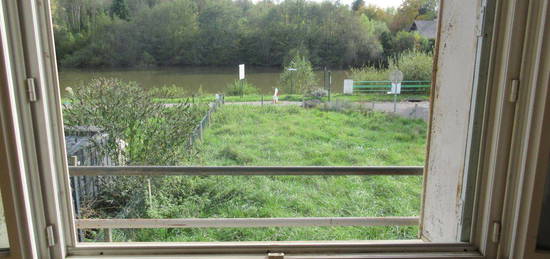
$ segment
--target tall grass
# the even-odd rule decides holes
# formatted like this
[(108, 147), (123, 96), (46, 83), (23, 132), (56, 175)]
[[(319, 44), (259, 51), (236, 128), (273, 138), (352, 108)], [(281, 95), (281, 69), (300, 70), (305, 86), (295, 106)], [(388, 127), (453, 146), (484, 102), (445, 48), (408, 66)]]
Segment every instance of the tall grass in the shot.
[[(205, 131), (204, 140), (197, 148), (197, 157), (189, 164), (214, 166), (237, 165), (323, 165), (327, 166), (346, 165), (423, 165), (426, 131), (426, 124), (421, 120), (410, 120), (379, 113), (344, 110), (340, 112), (305, 109), (295, 106), (274, 106), (226, 105), (213, 115), (211, 126)], [(419, 214), (422, 179), (418, 176), (188, 176), (170, 176), (166, 177), (152, 177), (152, 201), (145, 209), (148, 218), (240, 218), (299, 217), (414, 216)], [(114, 234), (115, 241), (261, 241), (410, 239), (417, 238), (418, 227), (393, 227), (292, 227), (270, 228), (206, 228), (170, 229), (116, 230)], [(146, 196), (147, 190), (144, 183), (142, 195)]]
[(407, 119), (375, 112), (352, 112), (346, 113), (322, 111), (315, 109), (308, 110), (295, 106), (259, 106), (233, 105), (226, 106), (214, 115), (212, 126), (206, 130), (204, 144), (200, 147), (200, 154), (193, 163), (201, 165), (260, 165), (264, 166), (281, 165), (319, 166), (338, 165), (423, 165), (426, 130), (425, 121)]
[(350, 71), (350, 77), (356, 81), (385, 81), (389, 80), (389, 72), (398, 69), (403, 72), (404, 80), (412, 80), (410, 81), (422, 80), (431, 81), (432, 77), (433, 56), (431, 53), (427, 53), (415, 51), (411, 51), (400, 54), (396, 59), (390, 60), (388, 68), (378, 68), (367, 66), (360, 68), (352, 68)]

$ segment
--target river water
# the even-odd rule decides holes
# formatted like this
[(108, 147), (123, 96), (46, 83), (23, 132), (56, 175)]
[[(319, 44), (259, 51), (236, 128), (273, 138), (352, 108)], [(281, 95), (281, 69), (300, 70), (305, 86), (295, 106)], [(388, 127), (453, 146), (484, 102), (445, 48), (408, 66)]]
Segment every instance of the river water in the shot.
[[(88, 69), (84, 70), (78, 69), (62, 69), (59, 71), (60, 81), (63, 96), (66, 87), (75, 87), (94, 78), (101, 77), (113, 77), (128, 81), (135, 81), (144, 88), (151, 88), (166, 85), (174, 85), (184, 88), (187, 94), (196, 94), (201, 88), (203, 93), (222, 93), (227, 86), (238, 78), (238, 68), (236, 67), (191, 67), (140, 69)], [(278, 86), (279, 78), (282, 68), (246, 67), (246, 78), (248, 82), (253, 84), (259, 89), (261, 94), (272, 94), (274, 88)], [(338, 93), (342, 92), (343, 86), (343, 80), (346, 78), (347, 70), (332, 70), (332, 93)], [(316, 71), (318, 85), (323, 87), (323, 71)]]

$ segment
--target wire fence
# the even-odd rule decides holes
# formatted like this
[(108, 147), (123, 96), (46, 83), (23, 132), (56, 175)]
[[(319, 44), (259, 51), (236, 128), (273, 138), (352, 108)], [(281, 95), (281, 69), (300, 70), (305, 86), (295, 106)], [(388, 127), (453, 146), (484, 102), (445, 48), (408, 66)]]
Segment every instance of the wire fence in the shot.
[(206, 128), (210, 123), (212, 114), (217, 111), (219, 107), (220, 107), (225, 103), (224, 99), (224, 95), (216, 95), (215, 100), (209, 104), (209, 108), (206, 113), (204, 117), (200, 120), (198, 124), (194, 129), (189, 136), (188, 144), (188, 148), (191, 149), (198, 140), (202, 140), (203, 139), (204, 131)]

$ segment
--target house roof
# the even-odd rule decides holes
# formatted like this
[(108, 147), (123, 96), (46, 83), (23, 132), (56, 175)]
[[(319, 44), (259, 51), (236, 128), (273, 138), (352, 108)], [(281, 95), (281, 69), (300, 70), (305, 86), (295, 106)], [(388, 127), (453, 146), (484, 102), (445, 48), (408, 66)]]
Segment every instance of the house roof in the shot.
[(416, 31), (421, 35), (429, 39), (434, 39), (436, 38), (437, 26), (437, 20), (415, 20), (411, 26), (411, 27), (409, 31)]

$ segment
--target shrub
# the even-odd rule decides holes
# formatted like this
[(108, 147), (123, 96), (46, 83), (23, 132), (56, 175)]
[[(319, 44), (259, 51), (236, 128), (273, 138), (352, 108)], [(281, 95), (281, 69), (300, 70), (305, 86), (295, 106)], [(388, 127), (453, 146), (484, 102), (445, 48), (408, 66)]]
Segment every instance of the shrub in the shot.
[[(74, 88), (64, 109), (65, 125), (74, 127), (83, 126), (94, 126), (100, 128), (103, 133), (109, 136), (106, 143), (96, 143), (101, 152), (111, 157), (113, 161), (125, 161), (125, 164), (134, 165), (167, 165), (179, 163), (186, 156), (185, 147), (187, 140), (185, 136), (189, 135), (196, 123), (200, 113), (195, 112), (198, 107), (192, 107), (185, 102), (168, 107), (163, 104), (153, 101), (153, 95), (148, 91), (144, 91), (134, 82), (124, 82), (117, 79), (98, 78), (92, 80), (87, 84)], [(120, 144), (122, 140), (125, 144), (124, 147)]]
[(431, 81), (432, 77), (433, 59), (432, 54), (424, 53), (422, 52), (413, 51), (409, 52), (406, 52), (400, 55), (396, 61), (390, 62), (390, 67), (396, 67), (403, 72), (404, 80), (422, 80)]
[(303, 56), (298, 53), (294, 57), (284, 68), (283, 72), (280, 76), (280, 83), (283, 89), (285, 89), (287, 93), (291, 94), (298, 93), (306, 94), (314, 88), (317, 83), (316, 77), (313, 71), (312, 64), (307, 58)]
[(328, 91), (322, 88), (312, 88), (314, 89), (310, 89), (310, 91), (306, 93), (306, 96), (315, 98), (316, 99), (320, 99), (324, 97), (328, 96)]
[(256, 94), (259, 92), (257, 88), (252, 84), (248, 82), (245, 80), (239, 81), (241, 80), (235, 80), (235, 81), (227, 86), (226, 95), (230, 96), (234, 96), (249, 95)]
[[(150, 91), (144, 91), (134, 82), (124, 82), (117, 79), (98, 78), (92, 80), (88, 83), (74, 88), (69, 96), (70, 101), (64, 106), (64, 118), (65, 125), (70, 127), (87, 126), (96, 126), (108, 137), (95, 144), (94, 139), (90, 139), (101, 155), (105, 155), (122, 165), (174, 165), (181, 164), (189, 158), (189, 153), (186, 149), (188, 137), (198, 122), (200, 116), (204, 113), (202, 106), (196, 105), (191, 106), (186, 103), (168, 106), (154, 101)], [(97, 198), (84, 203), (81, 210), (83, 217), (141, 217), (145, 215), (145, 209), (147, 204), (145, 184), (148, 177), (100, 177), (97, 182), (101, 185)]]
[(387, 69), (378, 69), (374, 67), (366, 66), (365, 67), (359, 68), (351, 68), (351, 74), (350, 76), (353, 80), (358, 81), (381, 81), (388, 80), (388, 73)]
[(149, 89), (149, 93), (152, 97), (159, 98), (181, 98), (185, 97), (185, 91), (183, 87), (179, 87), (175, 85), (166, 86), (165, 84), (165, 86), (157, 87)]

